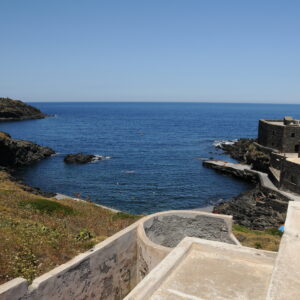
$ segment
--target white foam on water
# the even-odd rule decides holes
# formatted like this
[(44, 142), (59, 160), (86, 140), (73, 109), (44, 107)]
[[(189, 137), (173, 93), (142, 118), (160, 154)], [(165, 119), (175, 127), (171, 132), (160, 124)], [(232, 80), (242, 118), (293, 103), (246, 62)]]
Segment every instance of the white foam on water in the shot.
[(236, 143), (237, 141), (237, 139), (233, 139), (235, 140), (216, 140), (213, 142), (213, 146), (216, 147), (220, 147), (221, 149), (223, 145), (232, 145)]
[(92, 159), (91, 163), (94, 163), (101, 160), (107, 160), (111, 159), (111, 156), (96, 155), (95, 153), (93, 160)]
[(127, 174), (132, 174), (136, 172), (133, 170), (125, 170), (121, 172)]

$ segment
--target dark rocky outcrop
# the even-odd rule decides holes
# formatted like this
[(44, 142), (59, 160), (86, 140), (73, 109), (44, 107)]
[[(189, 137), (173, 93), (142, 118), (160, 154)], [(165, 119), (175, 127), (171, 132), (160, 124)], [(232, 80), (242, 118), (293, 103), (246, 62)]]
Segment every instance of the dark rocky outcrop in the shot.
[(45, 118), (47, 115), (43, 113), (38, 109), (19, 100), (13, 100), (9, 98), (0, 98), (0, 121), (16, 121), (23, 120), (38, 119)]
[(37, 161), (50, 156), (55, 153), (51, 148), (38, 145), (28, 141), (14, 139), (8, 134), (4, 132), (0, 132), (0, 166), (8, 167), (12, 168), (24, 166), (29, 165)]
[(220, 214), (232, 215), (235, 223), (255, 230), (262, 230), (270, 228), (277, 228), (285, 222), (286, 215), (288, 204), (287, 200), (274, 193), (265, 191), (264, 192), (258, 187), (239, 195), (228, 202), (222, 202), (215, 206), (213, 212)]
[(217, 145), (216, 148), (220, 149), (224, 151), (224, 153), (229, 155), (234, 159), (235, 159), (240, 162), (245, 162), (246, 160), (245, 156), (248, 150), (249, 146), (253, 144), (256, 140), (256, 139), (245, 138), (241, 138), (231, 143), (227, 142), (224, 142)]
[(97, 157), (94, 155), (88, 154), (78, 153), (76, 154), (69, 154), (64, 158), (64, 162), (66, 163), (81, 164), (88, 163), (93, 161), (97, 159), (97, 160), (101, 160), (101, 157)]
[(252, 168), (257, 171), (268, 172), (270, 164), (270, 155), (263, 152), (259, 150), (255, 143), (257, 139), (245, 138), (242, 138), (233, 143), (227, 143), (225, 142), (218, 145), (217, 148), (222, 149), (224, 153), (230, 155), (234, 159), (235, 159), (241, 163), (252, 165)]

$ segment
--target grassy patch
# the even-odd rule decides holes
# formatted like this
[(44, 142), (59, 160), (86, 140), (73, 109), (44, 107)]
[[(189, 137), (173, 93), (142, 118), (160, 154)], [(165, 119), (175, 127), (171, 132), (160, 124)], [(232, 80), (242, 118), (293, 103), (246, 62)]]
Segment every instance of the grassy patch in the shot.
[(124, 213), (115, 213), (91, 203), (69, 199), (60, 200), (50, 199), (24, 191), (21, 185), (11, 180), (7, 173), (0, 171), (0, 284), (17, 277), (21, 276), (31, 281), (36, 277), (71, 259), (78, 254), (85, 251), (136, 221), (140, 217)]
[(116, 213), (112, 216), (112, 218), (113, 220), (122, 219), (120, 220), (125, 219), (137, 219), (137, 217), (138, 216), (127, 213), (123, 212), (118, 212)]
[(67, 215), (74, 214), (74, 209), (58, 202), (46, 199), (30, 199), (26, 201), (20, 201), (19, 204), (20, 207), (29, 208), (35, 209), (41, 212), (46, 214), (51, 215), (54, 213), (60, 213), (64, 215)]
[(272, 251), (278, 251), (280, 241), (282, 234), (279, 230), (275, 228), (273, 229), (269, 229), (262, 231), (256, 230), (252, 230), (243, 226), (235, 224), (234, 224), (232, 229), (233, 233), (243, 246), (252, 247), (252, 248), (261, 249)]

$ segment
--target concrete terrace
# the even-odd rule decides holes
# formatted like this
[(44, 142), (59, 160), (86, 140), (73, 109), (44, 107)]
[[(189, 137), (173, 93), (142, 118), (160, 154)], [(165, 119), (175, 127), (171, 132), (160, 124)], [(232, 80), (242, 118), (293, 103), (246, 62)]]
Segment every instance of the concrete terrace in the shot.
[(299, 257), (300, 243), (300, 202), (290, 202), (285, 226), (285, 230), (278, 253), (254, 249), (241, 246), (187, 237), (159, 264), (141, 281), (124, 300), (246, 300), (293, 300), (300, 299), (300, 261)]

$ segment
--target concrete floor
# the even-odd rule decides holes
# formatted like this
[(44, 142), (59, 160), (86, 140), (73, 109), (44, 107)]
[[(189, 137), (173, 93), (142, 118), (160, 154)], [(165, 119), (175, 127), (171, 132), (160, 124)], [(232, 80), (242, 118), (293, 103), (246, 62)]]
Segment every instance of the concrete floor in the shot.
[(245, 253), (231, 252), (227, 252), (222, 249), (207, 249), (204, 251), (203, 247), (199, 246), (192, 249), (189, 253), (165, 281), (149, 299), (154, 300), (174, 300), (178, 299), (217, 300), (223, 300), (227, 299), (234, 300), (245, 300), (250, 299), (261, 300), (266, 299), (267, 292), (273, 268), (274, 260), (274, 256), (266, 257), (251, 255), (245, 255)]

